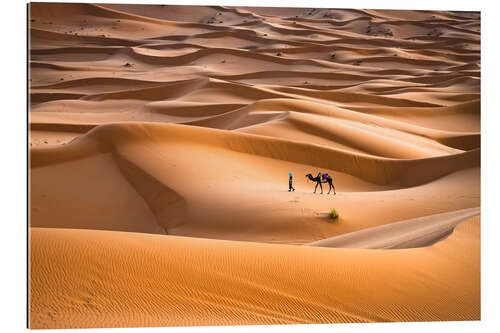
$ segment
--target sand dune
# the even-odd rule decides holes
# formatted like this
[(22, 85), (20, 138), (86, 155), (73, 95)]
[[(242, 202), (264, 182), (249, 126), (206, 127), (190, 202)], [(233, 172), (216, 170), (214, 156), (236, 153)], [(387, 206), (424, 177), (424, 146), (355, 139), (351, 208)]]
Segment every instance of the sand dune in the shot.
[[(468, 174), (472, 178), (479, 164), (479, 150), (431, 158), (408, 160), (388, 159), (290, 140), (181, 125), (145, 123), (124, 123), (100, 126), (63, 146), (33, 148), (31, 152), (32, 200), (32, 226), (107, 229), (127, 231), (152, 232), (143, 222), (136, 224), (131, 222), (138, 217), (130, 214), (130, 209), (153, 225), (161, 225), (170, 234), (195, 235), (231, 239), (275, 240), (294, 239), (292, 243), (304, 243), (321, 237), (359, 228), (358, 223), (370, 215), (357, 214), (337, 229), (321, 222), (332, 204), (339, 205), (345, 200), (345, 217), (356, 210), (355, 204), (361, 197), (351, 196), (341, 199), (326, 196), (320, 199), (310, 193), (313, 184), (308, 184), (303, 176), (319, 168), (328, 170), (334, 177), (338, 191), (347, 192), (377, 191), (363, 200), (368, 203), (375, 198), (388, 201), (375, 207), (380, 213), (385, 210), (402, 211), (404, 218), (414, 217), (418, 210), (416, 203), (429, 200), (423, 194), (429, 186), (438, 192), (451, 193), (446, 184), (426, 183), (448, 174)], [(463, 187), (463, 180), (457, 184), (455, 196), (433, 199), (447, 206), (452, 205), (457, 209), (476, 206), (478, 202), (479, 184)], [(295, 171), (298, 191), (292, 200), (279, 194), (285, 191), (280, 174), (282, 169)], [(392, 208), (395, 193), (380, 190), (397, 189), (421, 184), (409, 196), (418, 202), (408, 202), (397, 209)], [(268, 222), (254, 227), (255, 214)], [(114, 176), (108, 180), (98, 176), (98, 172), (105, 174), (113, 172)], [(192, 174), (198, 175), (196, 183), (185, 183)], [(377, 225), (392, 222), (382, 218), (371, 222)], [(65, 208), (49, 209), (65, 201)], [(131, 189), (114, 193), (116, 186)], [(137, 207), (122, 208), (133, 201), (137, 203)], [(246, 210), (255, 210), (254, 215), (245, 217)], [(206, 192), (217, 192), (217, 197), (207, 197)], [(152, 213), (146, 216), (144, 210), (145, 204)], [(92, 193), (101, 187), (99, 197)], [(311, 225), (304, 229), (304, 222)], [(157, 206), (163, 204), (163, 210)]]
[[(480, 12), (464, 12), (347, 9), (52, 3), (33, 3), (29, 5), (30, 245), (30, 327), (40, 328), (208, 325), (442, 320), (476, 320), (480, 319), (479, 238), (481, 127), (480, 81), (481, 75)], [(304, 176), (322, 171), (332, 175), (336, 196), (326, 188), (318, 188)], [(288, 192), (288, 173), (293, 171), (295, 192)], [(333, 207), (341, 214), (334, 222), (328, 215)]]
[(31, 328), (60, 328), (149, 326), (268, 324), (397, 321), (476, 320), (480, 319), (479, 258), (479, 217), (459, 225), (449, 238), (430, 247), (402, 250), (331, 249), (285, 245), (276, 245), (104, 231), (44, 228), (32, 228), (30, 237), (32, 244), (31, 275)]
[[(124, 123), (103, 125), (91, 131), (85, 136), (78, 139), (73, 144), (62, 147), (49, 147), (31, 151), (31, 167), (55, 164), (80, 158), (94, 154), (115, 151), (121, 146), (125, 148), (133, 147), (132, 142), (159, 147), (165, 152), (168, 146), (176, 146), (180, 143), (200, 145), (198, 140), (202, 140), (201, 148), (227, 150), (319, 167), (347, 173), (377, 184), (392, 184), (396, 183), (406, 186), (421, 184), (458, 170), (480, 166), (479, 149), (436, 157), (411, 160), (407, 159), (395, 159), (371, 156), (364, 154), (357, 154), (338, 149), (290, 140), (203, 128), (189, 127), (181, 125), (146, 123)], [(411, 172), (418, 168), (423, 171), (415, 173)]]
[(445, 238), (452, 233), (457, 224), (471, 217), (480, 213), (479, 207), (428, 216), (427, 216), (364, 230), (314, 242), (306, 245), (325, 247), (348, 248), (381, 249), (391, 249), (412, 248), (429, 246)]

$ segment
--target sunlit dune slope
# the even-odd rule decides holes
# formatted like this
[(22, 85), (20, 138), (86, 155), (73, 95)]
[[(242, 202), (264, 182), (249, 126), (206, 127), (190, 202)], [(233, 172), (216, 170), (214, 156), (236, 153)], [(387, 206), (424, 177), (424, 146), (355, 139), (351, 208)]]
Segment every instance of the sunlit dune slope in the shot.
[(56, 328), (190, 325), (217, 325), (397, 321), (480, 320), (479, 257), (479, 217), (461, 223), (449, 238), (430, 247), (404, 250), (375, 250), (333, 249), (252, 243), (105, 231), (41, 228), (32, 228), (31, 289), (31, 328)]

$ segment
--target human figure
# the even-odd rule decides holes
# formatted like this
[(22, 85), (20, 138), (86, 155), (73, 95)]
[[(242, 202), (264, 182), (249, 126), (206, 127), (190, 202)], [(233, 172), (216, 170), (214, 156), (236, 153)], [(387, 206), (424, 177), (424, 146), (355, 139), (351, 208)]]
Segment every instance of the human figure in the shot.
[(289, 172), (289, 191), (295, 191), (295, 190), (292, 185), (293, 181), (292, 172)]

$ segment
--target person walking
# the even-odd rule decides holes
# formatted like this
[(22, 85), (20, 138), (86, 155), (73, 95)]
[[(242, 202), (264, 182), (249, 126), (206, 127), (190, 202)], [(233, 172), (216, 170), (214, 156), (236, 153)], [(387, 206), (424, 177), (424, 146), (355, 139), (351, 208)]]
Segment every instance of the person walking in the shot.
[(293, 182), (292, 172), (289, 172), (289, 191), (295, 191), (295, 188), (292, 186)]

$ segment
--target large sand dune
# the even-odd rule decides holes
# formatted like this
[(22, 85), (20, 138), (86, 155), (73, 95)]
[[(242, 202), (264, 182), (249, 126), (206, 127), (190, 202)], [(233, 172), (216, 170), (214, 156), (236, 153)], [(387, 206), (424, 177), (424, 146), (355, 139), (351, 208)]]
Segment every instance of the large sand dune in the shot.
[(402, 250), (335, 249), (266, 244), (106, 231), (46, 228), (32, 228), (31, 309), (31, 325), (38, 328), (188, 325), (317, 323), (339, 322), (469, 320), (480, 319), (479, 218), (474, 218), (460, 225), (449, 238), (430, 247)]
[[(478, 320), (480, 316), (479, 249), (480, 177), (480, 17), (478, 12), (401, 11), (333, 9), (198, 7), (151, 5), (32, 3), (30, 7), (30, 274), (30, 327), (37, 328), (193, 325), (440, 320)], [(313, 194), (314, 185), (304, 175), (321, 171), (332, 174), (337, 194)], [(295, 192), (287, 192), (289, 171), (293, 171)], [(328, 213), (334, 207), (341, 218), (331, 222)]]

